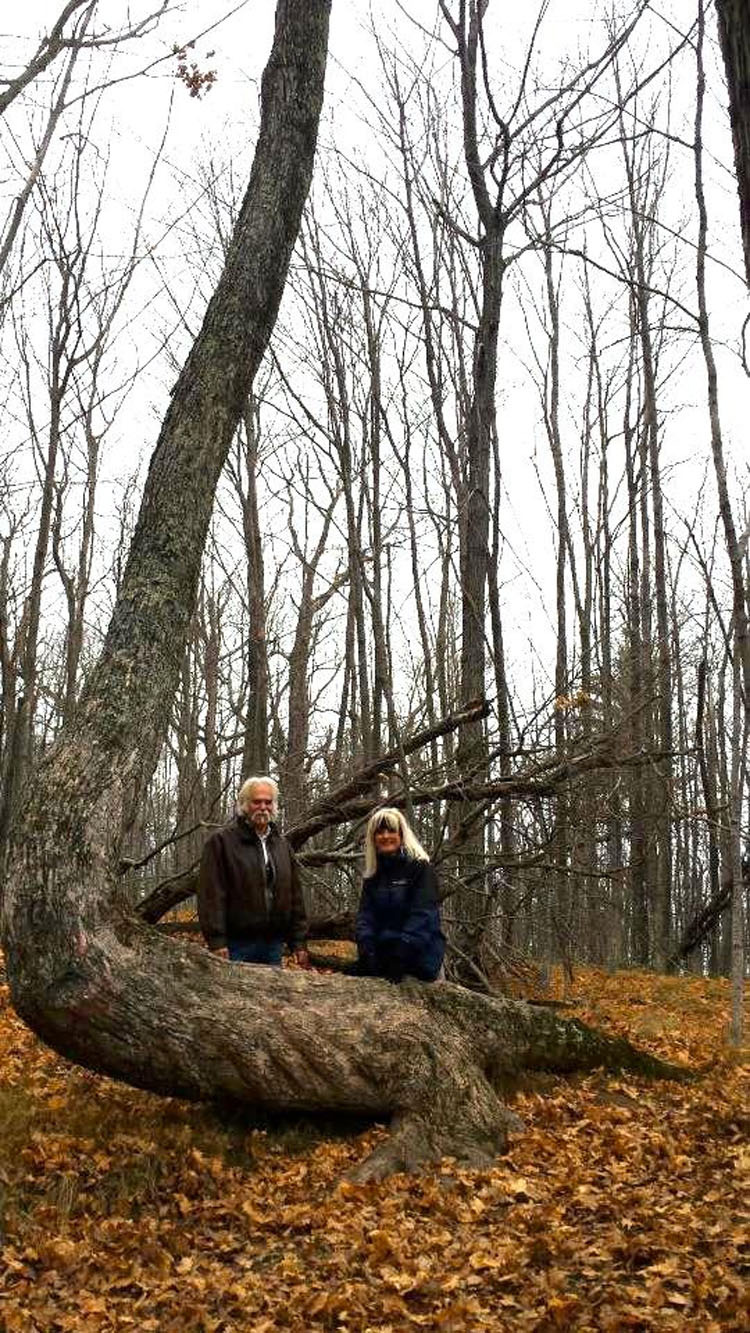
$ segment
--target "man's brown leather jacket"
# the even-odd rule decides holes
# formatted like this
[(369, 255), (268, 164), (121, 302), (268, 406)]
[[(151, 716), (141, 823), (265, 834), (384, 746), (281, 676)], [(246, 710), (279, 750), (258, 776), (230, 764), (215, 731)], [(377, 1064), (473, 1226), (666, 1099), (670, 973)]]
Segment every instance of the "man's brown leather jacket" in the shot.
[(307, 919), (297, 863), (287, 842), (274, 823), (270, 824), (267, 842), (268, 866), (265, 861), (261, 841), (250, 823), (241, 815), (208, 838), (204, 846), (200, 866), (198, 890), (198, 915), (204, 936), (211, 950), (226, 947), (229, 941), (244, 942), (255, 940), (284, 939), (292, 951), (305, 947)]

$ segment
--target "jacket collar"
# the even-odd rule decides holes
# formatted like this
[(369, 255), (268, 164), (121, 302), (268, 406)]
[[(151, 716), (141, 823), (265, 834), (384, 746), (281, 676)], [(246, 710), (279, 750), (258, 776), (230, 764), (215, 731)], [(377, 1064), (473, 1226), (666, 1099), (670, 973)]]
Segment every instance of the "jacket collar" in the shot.
[[(236, 814), (234, 821), (235, 826), (243, 839), (249, 841), (260, 842), (260, 839), (253, 826), (243, 814)], [(271, 820), (268, 827), (268, 837), (279, 837), (278, 825), (275, 821)]]
[(395, 853), (376, 853), (376, 873), (389, 877), (402, 873), (408, 867), (411, 860), (406, 854), (403, 848), (399, 848)]

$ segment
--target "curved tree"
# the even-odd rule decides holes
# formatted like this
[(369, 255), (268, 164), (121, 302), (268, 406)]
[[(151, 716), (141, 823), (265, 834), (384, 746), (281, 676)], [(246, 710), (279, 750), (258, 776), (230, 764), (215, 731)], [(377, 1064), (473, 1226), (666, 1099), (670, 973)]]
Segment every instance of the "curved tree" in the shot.
[(658, 1062), (544, 1010), (477, 995), (449, 985), (426, 986), (232, 966), (181, 941), (167, 939), (128, 912), (118, 887), (120, 841), (162, 744), (196, 595), (215, 485), (274, 323), (310, 179), (323, 92), (330, 0), (279, 0), (272, 53), (263, 79), (261, 125), (250, 181), (218, 286), (177, 385), (153, 455), (126, 571), (104, 646), (71, 721), (38, 769), (13, 836), (3, 901), (2, 938), (14, 1006), (27, 1023), (55, 1049), (88, 1067), (155, 1091), (191, 1097), (229, 1096), (276, 1109), (338, 1108), (393, 1116), (393, 1134), (359, 1170), (363, 1179), (449, 1153), (480, 1162), (502, 1148), (510, 1118), (495, 1090), (499, 1078), (520, 1067), (583, 1068), (600, 1063), (668, 1073)]

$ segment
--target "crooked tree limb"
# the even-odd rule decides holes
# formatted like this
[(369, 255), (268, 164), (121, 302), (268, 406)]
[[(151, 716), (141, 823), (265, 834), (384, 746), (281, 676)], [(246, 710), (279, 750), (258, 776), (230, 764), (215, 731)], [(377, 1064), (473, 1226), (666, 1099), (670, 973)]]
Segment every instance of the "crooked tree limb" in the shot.
[[(369, 790), (380, 776), (397, 765), (404, 754), (410, 755), (423, 748), (436, 738), (450, 733), (469, 723), (479, 721), (489, 713), (490, 705), (483, 700), (450, 714), (432, 726), (419, 731), (399, 748), (388, 752), (356, 773), (352, 778), (312, 805), (303, 817), (302, 821), (288, 832), (288, 841), (297, 850), (318, 831), (331, 826), (331, 815), (340, 814), (350, 800)], [(183, 874), (161, 882), (137, 905), (136, 914), (145, 922), (156, 923), (172, 908), (195, 894), (197, 887), (197, 866), (192, 866)], [(366, 801), (367, 812), (372, 804), (371, 794)], [(344, 815), (333, 822), (345, 822), (348, 816)], [(326, 863), (333, 858), (325, 857)]]
[[(702, 907), (698, 909), (683, 932), (680, 942), (668, 960), (671, 966), (681, 962), (697, 949), (717, 926), (723, 914), (731, 906), (734, 889), (734, 880), (732, 876), (723, 878), (719, 887)], [(741, 861), (742, 875), (742, 883), (745, 888), (750, 884), (750, 859), (744, 857)]]
[[(511, 798), (552, 796), (561, 785), (587, 773), (614, 768), (629, 768), (650, 765), (667, 757), (665, 753), (651, 750), (620, 756), (608, 750), (606, 737), (599, 740), (595, 748), (559, 763), (538, 766), (508, 778), (490, 782), (473, 782), (451, 781), (428, 788), (416, 787), (410, 793), (410, 800), (414, 806), (446, 802), (485, 802)], [(288, 835), (296, 849), (305, 841), (330, 827), (365, 817), (372, 810), (372, 796), (354, 796), (338, 806), (327, 805)], [(399, 807), (406, 805), (406, 798), (398, 793), (389, 797), (390, 804)]]
[[(484, 700), (480, 700), (449, 715), (404, 741), (401, 746), (390, 751), (360, 770), (349, 780), (313, 804), (305, 813), (301, 821), (287, 832), (288, 841), (296, 850), (323, 828), (330, 827), (330, 815), (335, 816), (354, 799), (369, 791), (377, 779), (408, 756), (423, 748), (432, 741), (486, 717), (490, 711), (490, 704)], [(370, 793), (366, 801), (368, 811), (373, 800)], [(340, 823), (345, 821), (336, 817), (333, 823)]]
[[(260, 127), (248, 186), (226, 254), (225, 265), (198, 335), (176, 383), (152, 458), (125, 570), (101, 654), (87, 680), (73, 718), (44, 757), (24, 799), (23, 817), (16, 821), (6, 870), (0, 930), (13, 1002), (30, 1023), (65, 1042), (66, 981), (77, 994), (79, 961), (93, 951), (99, 962), (89, 980), (102, 983), (102, 996), (90, 995), (91, 1027), (79, 1040), (84, 1051), (112, 1038), (112, 1047), (99, 1055), (116, 1076), (135, 1077), (130, 1046), (149, 1064), (150, 1057), (136, 1031), (112, 1034), (97, 1021), (106, 1012), (108, 977), (117, 971), (122, 953), (112, 927), (123, 899), (119, 874), (121, 836), (152, 773), (167, 730), (184, 647), (196, 602), (202, 558), (218, 479), (274, 325), (311, 178), (325, 77), (330, 0), (278, 0), (273, 47), (262, 79)], [(105, 957), (111, 942), (115, 957)]]
[[(414, 806), (445, 801), (466, 801), (486, 802), (507, 798), (553, 795), (560, 785), (584, 774), (614, 767), (636, 767), (657, 762), (664, 755), (651, 751), (619, 757), (607, 752), (605, 744), (599, 743), (596, 748), (564, 762), (545, 765), (497, 782), (477, 784), (447, 783), (431, 788), (416, 788), (410, 795)], [(289, 835), (289, 840), (296, 849), (313, 836), (340, 824), (361, 819), (369, 814), (373, 806), (372, 795), (354, 795), (337, 804), (334, 792), (329, 800), (318, 802)], [(197, 886), (197, 872), (194, 868), (179, 879), (171, 879), (160, 884), (137, 906), (136, 913), (141, 919), (155, 923), (168, 911), (195, 893)], [(405, 804), (405, 798), (394, 795), (388, 798), (393, 805), (399, 807)], [(456, 718), (463, 715), (453, 715), (452, 726), (463, 725)], [(396, 763), (396, 758), (391, 754), (387, 762)], [(358, 785), (353, 779), (350, 788)]]
[(20, 1013), (51, 1046), (79, 1064), (152, 1091), (191, 1098), (227, 1097), (262, 1108), (284, 1111), (346, 1111), (393, 1119), (394, 1132), (356, 1172), (358, 1179), (372, 1179), (399, 1169), (415, 1169), (448, 1153), (474, 1165), (486, 1162), (504, 1149), (513, 1118), (494, 1089), (506, 1078), (525, 1070), (623, 1069), (653, 1077), (682, 1077), (684, 1072), (630, 1046), (542, 1008), (470, 992), (449, 984), (408, 981), (398, 986), (379, 980), (316, 975), (226, 963), (122, 917), (101, 927), (98, 934), (78, 933), (68, 954), (43, 959), (32, 984), (15, 986), (14, 1001)]

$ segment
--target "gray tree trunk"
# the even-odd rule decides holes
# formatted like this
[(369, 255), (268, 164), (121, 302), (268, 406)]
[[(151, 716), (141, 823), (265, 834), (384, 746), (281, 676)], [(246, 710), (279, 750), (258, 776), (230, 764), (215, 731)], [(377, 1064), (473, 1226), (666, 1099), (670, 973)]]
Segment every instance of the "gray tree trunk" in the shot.
[(716, 7), (719, 36), (726, 74), (740, 208), (740, 219), (747, 281), (750, 286), (750, 15), (746, 0), (717, 0)]
[[(273, 49), (263, 78), (260, 134), (247, 191), (227, 254), (224, 270), (198, 336), (177, 383), (150, 466), (139, 517), (105, 645), (69, 724), (39, 770), (12, 833), (1, 932), (13, 1000), (20, 1014), (52, 1044), (67, 1050), (71, 1024), (79, 1025), (80, 1007), (91, 1005), (89, 1030), (82, 1036), (80, 1058), (130, 1078), (140, 1058), (147, 1068), (153, 1057), (142, 1030), (124, 1031), (113, 1042), (95, 1014), (109, 1006), (107, 992), (130, 934), (118, 916), (119, 884), (116, 872), (121, 833), (152, 773), (166, 731), (197, 593), (203, 551), (217, 481), (276, 318), (310, 180), (323, 90), (330, 0), (279, 0)], [(130, 993), (138, 995), (137, 972), (142, 965), (158, 989), (158, 960), (148, 961), (148, 937), (140, 937)], [(180, 989), (165, 992), (178, 1009), (182, 999)], [(197, 1060), (202, 1043), (197, 1029), (191, 1047)]]
[(246, 487), (243, 492), (239, 459), (237, 469), (237, 488), (242, 510), (243, 529), (246, 551), (246, 581), (248, 605), (247, 652), (247, 693), (248, 701), (242, 762), (242, 771), (245, 775), (266, 773), (268, 769), (268, 668), (263, 554), (261, 537), (257, 488), (259, 420), (256, 400), (251, 392), (243, 411)]

